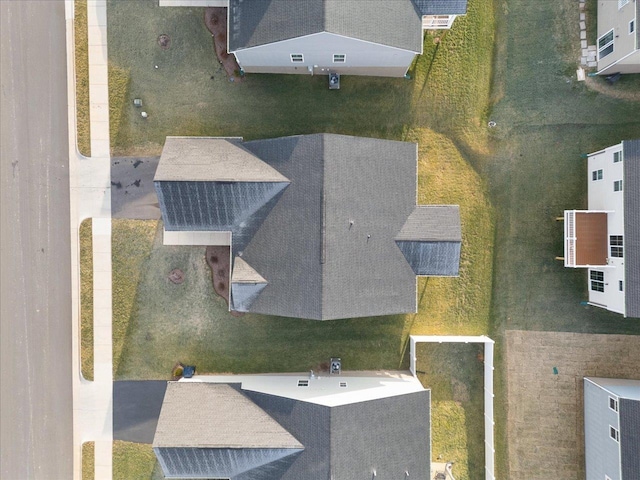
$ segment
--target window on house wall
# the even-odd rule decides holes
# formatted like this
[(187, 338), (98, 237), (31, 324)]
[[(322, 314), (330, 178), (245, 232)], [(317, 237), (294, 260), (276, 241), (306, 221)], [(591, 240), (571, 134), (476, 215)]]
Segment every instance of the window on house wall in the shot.
[(622, 160), (622, 152), (620, 151), (616, 151), (618, 152), (614, 152), (613, 157), (613, 162), (616, 163), (621, 162)]
[(291, 62), (297, 63), (302, 62), (304, 62), (304, 58), (303, 54), (290, 54)]
[(623, 283), (624, 284), (623, 280), (619, 280), (619, 291), (624, 291), (624, 287)]
[(298, 380), (297, 386), (300, 387), (308, 387), (309, 385), (309, 381), (307, 380)]
[(614, 33), (612, 29), (598, 39), (598, 58), (601, 59), (612, 53), (614, 50)]
[(601, 180), (603, 177), (603, 171), (604, 170), (600, 169), (592, 172), (592, 180), (594, 181)]
[(623, 190), (623, 184), (622, 180), (616, 180), (618, 181), (614, 181), (614, 191), (618, 192)]
[(622, 258), (623, 256), (623, 235), (610, 235), (610, 241), (611, 257)]
[(613, 398), (614, 397), (609, 397), (609, 408), (614, 411), (617, 412), (618, 412), (618, 403), (617, 399)]
[(629, 34), (633, 34), (635, 31), (635, 20), (631, 20), (629, 23)]
[(619, 442), (619, 432), (615, 427), (611, 426), (610, 427), (610, 437), (616, 441), (617, 442)]
[(590, 279), (591, 291), (604, 292), (604, 272), (600, 271), (594, 271), (596, 270), (590, 272)]
[(629, 0), (618, 0), (618, 4), (620, 10), (622, 8), (629, 3)]
[(333, 54), (333, 63), (345, 63), (346, 61), (346, 54)]

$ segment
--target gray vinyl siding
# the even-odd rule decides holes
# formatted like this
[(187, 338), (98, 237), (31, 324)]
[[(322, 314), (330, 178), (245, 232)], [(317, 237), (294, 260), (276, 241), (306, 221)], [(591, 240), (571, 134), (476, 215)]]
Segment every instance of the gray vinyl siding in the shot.
[[(317, 76), (331, 72), (342, 74), (399, 77), (404, 76), (417, 52), (408, 51), (324, 32), (321, 33), (265, 45), (239, 50), (234, 52), (241, 67), (246, 73), (271, 73), (310, 74), (309, 66)], [(346, 63), (333, 63), (333, 54), (346, 54)], [(291, 62), (290, 54), (303, 54), (304, 62), (295, 63)]]
[[(614, 38), (614, 51), (598, 62), (598, 72), (608, 74), (619, 72), (624, 73), (640, 73), (640, 56), (636, 55), (624, 58), (638, 48), (636, 44), (638, 27), (636, 15), (637, 1), (632, 0), (620, 10), (617, 0), (598, 1), (597, 24), (597, 35), (598, 39), (613, 28)], [(629, 21), (636, 19), (636, 32), (629, 34)]]
[(232, 478), (234, 480), (269, 480), (280, 477), (290, 466), (303, 449), (272, 449), (224, 448), (154, 447), (155, 453), (162, 467), (165, 478), (214, 479)]
[(163, 218), (165, 229), (171, 231), (232, 231), (234, 252), (242, 250), (278, 200), (282, 192), (289, 184), (284, 182), (187, 182), (158, 181), (154, 182)]
[(609, 396), (616, 397), (605, 390), (585, 379), (584, 384), (585, 438), (586, 480), (604, 480), (606, 474), (613, 480), (621, 480), (620, 455), (620, 444), (611, 438), (609, 432), (609, 425), (620, 430), (618, 414), (609, 408)]

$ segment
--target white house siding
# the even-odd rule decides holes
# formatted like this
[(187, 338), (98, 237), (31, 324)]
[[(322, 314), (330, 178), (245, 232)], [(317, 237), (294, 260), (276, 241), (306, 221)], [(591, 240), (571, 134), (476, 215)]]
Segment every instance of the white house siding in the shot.
[(619, 400), (617, 396), (584, 378), (584, 415), (586, 474), (586, 480), (604, 480), (606, 475), (612, 480), (621, 480), (620, 453), (620, 444), (610, 437), (609, 429), (610, 425), (620, 431), (618, 414), (609, 408), (609, 397)]
[[(614, 163), (614, 152), (622, 152), (622, 143), (588, 156), (588, 210), (607, 211), (608, 235), (624, 235), (623, 191), (614, 192), (614, 181), (623, 180), (623, 161)], [(625, 314), (624, 282), (622, 292), (619, 288), (619, 282), (624, 280), (624, 258), (611, 257), (609, 246), (608, 266), (588, 269), (589, 302), (597, 304), (617, 313)], [(592, 291), (590, 278), (592, 270), (604, 272), (604, 292)], [(602, 179), (593, 181), (592, 176), (594, 171), (602, 170)]]
[[(274, 73), (327, 75), (330, 71), (342, 74), (375, 76), (398, 77), (404, 76), (417, 53), (329, 33), (320, 33), (260, 46), (243, 49), (233, 52), (241, 68), (247, 73)], [(304, 62), (295, 63), (291, 61), (290, 54), (303, 54)], [(342, 63), (333, 63), (333, 54), (345, 55), (346, 61)]]
[[(613, 52), (598, 61), (598, 73), (602, 74), (623, 73), (640, 73), (640, 54), (629, 55), (638, 49), (637, 41), (638, 29), (636, 14), (638, 0), (631, 0), (619, 10), (619, 0), (598, 0), (597, 33), (598, 39), (613, 29), (614, 45)], [(629, 23), (635, 19), (636, 23), (634, 32), (629, 34)]]

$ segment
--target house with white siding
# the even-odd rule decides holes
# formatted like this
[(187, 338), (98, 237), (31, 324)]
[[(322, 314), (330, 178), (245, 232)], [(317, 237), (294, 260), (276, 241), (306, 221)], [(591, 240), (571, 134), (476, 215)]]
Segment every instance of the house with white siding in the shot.
[(640, 380), (617, 379), (586, 377), (584, 381), (584, 423), (586, 480), (636, 480), (640, 478)]
[[(270, 73), (312, 75), (327, 75), (331, 73), (355, 75), (401, 77), (405, 75), (416, 55), (422, 53), (424, 29), (450, 29), (456, 17), (466, 13), (468, 0), (295, 0), (204, 0), (206, 6), (227, 6), (227, 52), (234, 54), (242, 71), (246, 73)], [(160, 6), (193, 5), (203, 6), (203, 0), (161, 0)]]
[(640, 73), (640, 32), (637, 25), (640, 9), (640, 0), (598, 0), (597, 5), (597, 64), (598, 74), (607, 75), (618, 73)]
[(428, 480), (431, 460), (430, 409), (430, 390), (425, 389), (417, 378), (403, 372), (343, 372), (339, 375), (311, 373), (300, 374), (234, 375), (197, 376), (191, 379), (168, 383), (153, 442), (153, 448), (165, 478), (221, 478), (235, 480), (262, 480), (413, 479)]
[(565, 210), (564, 215), (565, 240), (564, 245), (564, 263), (566, 267), (586, 269), (590, 304), (630, 317), (640, 317), (640, 140), (626, 140), (621, 143), (587, 155), (588, 210)]

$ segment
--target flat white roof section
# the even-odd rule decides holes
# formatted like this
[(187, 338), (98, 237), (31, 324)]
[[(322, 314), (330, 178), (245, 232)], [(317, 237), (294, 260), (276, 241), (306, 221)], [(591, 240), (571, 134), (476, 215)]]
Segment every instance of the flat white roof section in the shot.
[(231, 232), (209, 231), (171, 231), (163, 230), (163, 245), (205, 246), (231, 246)]
[(600, 378), (598, 377), (584, 377), (594, 384), (612, 393), (621, 398), (625, 398), (633, 400), (640, 400), (640, 380), (626, 379)]
[[(331, 375), (327, 373), (319, 374), (309, 372), (272, 375), (205, 375), (179, 380), (186, 381), (221, 383), (240, 383), (243, 390), (268, 394), (331, 407), (356, 403), (407, 394), (425, 390), (419, 380), (413, 376), (400, 372), (343, 372), (338, 375)], [(346, 383), (346, 387), (339, 384)]]
[(484, 343), (484, 412), (485, 434), (485, 480), (495, 480), (495, 467), (494, 420), (493, 363), (494, 341), (486, 336), (418, 336), (410, 335), (410, 369), (412, 374), (416, 376), (416, 363), (417, 359), (416, 346), (419, 343)]

